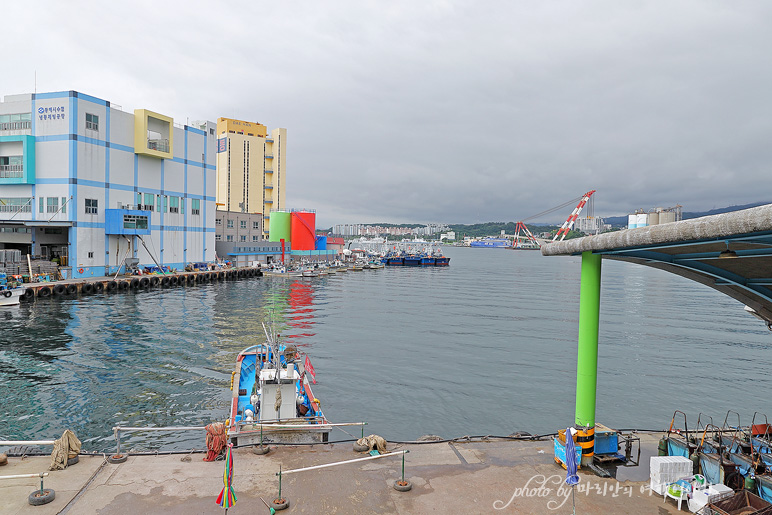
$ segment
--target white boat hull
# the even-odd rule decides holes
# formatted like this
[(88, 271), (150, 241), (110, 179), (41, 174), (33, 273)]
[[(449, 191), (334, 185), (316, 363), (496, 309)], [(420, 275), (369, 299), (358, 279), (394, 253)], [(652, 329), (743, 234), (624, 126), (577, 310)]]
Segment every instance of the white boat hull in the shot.
[(9, 306), (14, 306), (20, 304), (20, 299), (24, 294), (26, 288), (13, 288), (15, 289), (3, 290), (0, 291), (0, 307)]

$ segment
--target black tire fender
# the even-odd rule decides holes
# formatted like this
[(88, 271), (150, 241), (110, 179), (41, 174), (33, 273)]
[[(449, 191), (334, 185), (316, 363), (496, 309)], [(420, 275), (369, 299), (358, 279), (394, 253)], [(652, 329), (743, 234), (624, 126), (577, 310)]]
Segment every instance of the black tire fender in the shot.
[(140, 284), (140, 280), (136, 278), (133, 278), (130, 282), (130, 286), (132, 289), (136, 289), (139, 288)]
[(91, 294), (94, 292), (94, 288), (93, 284), (89, 283), (85, 283), (82, 285), (81, 292), (83, 294)]
[(278, 511), (287, 509), (289, 506), (289, 500), (286, 498), (281, 498), (277, 499), (273, 499), (271, 503), (271, 507), (275, 510)]
[(105, 288), (104, 284), (100, 282), (96, 282), (98, 283), (94, 283), (94, 289), (95, 293), (103, 293)]
[(51, 289), (47, 286), (43, 286), (45, 287), (40, 288), (37, 293), (38, 297), (47, 297), (51, 295)]
[(29, 504), (34, 506), (38, 506), (47, 504), (51, 502), (55, 499), (55, 491), (52, 489), (43, 489), (42, 491), (38, 489), (33, 492), (29, 495), (28, 500)]
[(260, 455), (264, 455), (270, 452), (270, 450), (271, 450), (269, 446), (260, 445), (256, 445), (251, 448), (253, 449), (252, 450), (253, 454)]
[(126, 462), (128, 458), (128, 454), (114, 454), (107, 457), (107, 461), (112, 464), (118, 464)]
[(66, 293), (69, 295), (73, 295), (77, 293), (77, 286), (73, 284), (69, 284), (66, 288)]
[(118, 288), (118, 283), (115, 281), (111, 281), (107, 283), (106, 290), (109, 292), (113, 292), (117, 290)]
[(53, 290), (56, 295), (61, 295), (65, 293), (67, 289), (64, 284), (57, 284), (54, 288)]
[(118, 285), (118, 289), (121, 291), (125, 291), (128, 290), (130, 285), (129, 282), (125, 281), (121, 281)]
[(394, 489), (401, 492), (406, 492), (412, 489), (412, 484), (408, 481), (396, 480), (394, 483)]
[(146, 277), (144, 277), (140, 279), (140, 287), (144, 289), (148, 288), (150, 284), (150, 279)]
[(159, 278), (154, 276), (150, 279), (150, 283), (152, 287), (156, 287), (159, 285), (160, 281), (160, 279)]

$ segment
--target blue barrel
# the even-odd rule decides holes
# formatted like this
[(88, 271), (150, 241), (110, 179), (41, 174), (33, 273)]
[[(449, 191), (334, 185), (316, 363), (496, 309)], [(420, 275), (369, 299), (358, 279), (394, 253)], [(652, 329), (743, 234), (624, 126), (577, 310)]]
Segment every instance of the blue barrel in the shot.
[(327, 236), (316, 236), (315, 243), (315, 250), (326, 250), (327, 248)]

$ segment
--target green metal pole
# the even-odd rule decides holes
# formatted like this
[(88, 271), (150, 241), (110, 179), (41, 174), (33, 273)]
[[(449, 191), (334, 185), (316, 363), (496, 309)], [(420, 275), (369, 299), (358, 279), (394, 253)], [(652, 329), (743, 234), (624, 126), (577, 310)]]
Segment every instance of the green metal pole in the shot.
[(582, 253), (580, 303), (578, 345), (576, 402), (575, 423), (577, 427), (595, 427), (595, 418), (597, 379), (598, 342), (599, 325), (601, 272), (601, 255), (587, 251)]

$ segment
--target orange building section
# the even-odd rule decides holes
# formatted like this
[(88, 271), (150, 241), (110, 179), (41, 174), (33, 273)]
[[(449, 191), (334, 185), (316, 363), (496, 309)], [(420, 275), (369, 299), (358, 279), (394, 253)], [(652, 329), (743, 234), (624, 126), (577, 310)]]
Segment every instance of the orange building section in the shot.
[(315, 226), (315, 213), (307, 212), (299, 212), (295, 211), (291, 213), (291, 238), (292, 250), (314, 250), (316, 241)]

